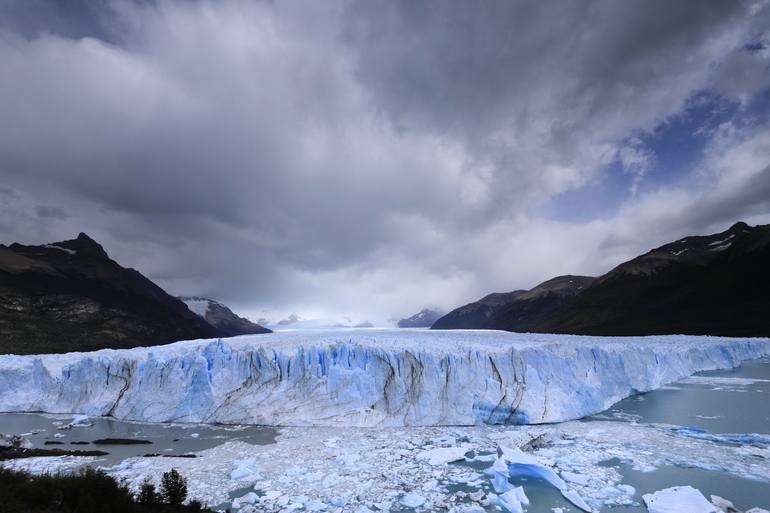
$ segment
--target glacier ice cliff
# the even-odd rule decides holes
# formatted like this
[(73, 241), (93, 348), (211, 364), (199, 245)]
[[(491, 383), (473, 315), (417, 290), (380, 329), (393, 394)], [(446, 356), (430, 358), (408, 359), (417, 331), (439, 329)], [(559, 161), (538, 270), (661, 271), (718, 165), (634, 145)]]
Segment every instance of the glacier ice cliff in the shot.
[(421, 425), (530, 424), (565, 421), (596, 413), (631, 394), (648, 391), (699, 371), (735, 367), (742, 361), (770, 355), (770, 339), (678, 336), (627, 337), (593, 337), (512, 333), (491, 331), (431, 331), (402, 329), (299, 332), (180, 342), (165, 346), (54, 355), (0, 355), (0, 412), (31, 411), (109, 415), (119, 419), (159, 422), (209, 422), (275, 425), (378, 426)]

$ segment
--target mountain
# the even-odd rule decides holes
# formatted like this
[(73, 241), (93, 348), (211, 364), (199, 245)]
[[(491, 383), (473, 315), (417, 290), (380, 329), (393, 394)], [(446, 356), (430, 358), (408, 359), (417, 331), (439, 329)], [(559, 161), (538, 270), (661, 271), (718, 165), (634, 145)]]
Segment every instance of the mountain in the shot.
[(15, 243), (8, 246), (0, 245), (0, 353), (28, 354), (94, 350), (104, 348), (126, 348), (144, 345), (159, 345), (179, 340), (218, 337), (221, 332), (189, 310), (184, 303), (168, 294), (136, 270), (124, 268), (111, 259), (100, 245), (82, 232), (76, 239), (36, 246), (27, 246)]
[(770, 225), (751, 227), (741, 222), (720, 233), (707, 236), (692, 236), (662, 246), (618, 266), (600, 278), (587, 290), (538, 326), (538, 331), (599, 335), (704, 334), (731, 336), (770, 336), (770, 300), (767, 295), (770, 285)]
[(437, 320), (431, 327), (433, 329), (467, 329), (484, 328), (488, 320), (500, 309), (514, 301), (518, 295), (525, 293), (527, 291), (521, 290), (505, 293), (492, 293), (477, 301), (467, 304), (452, 311)]
[(497, 309), (487, 322), (486, 328), (524, 332), (537, 330), (540, 325), (551, 317), (564, 305), (590, 287), (596, 278), (586, 276), (565, 275), (553, 278), (542, 283), (530, 290), (518, 295), (515, 300)]
[(399, 328), (428, 328), (432, 326), (435, 321), (442, 317), (443, 314), (435, 310), (429, 309), (423, 309), (416, 314), (415, 314), (410, 317), (399, 320), (397, 324)]
[[(704, 236), (692, 236), (661, 246), (622, 264), (596, 279), (585, 277), (561, 277), (550, 280), (527, 292), (517, 291), (501, 297), (507, 301), (484, 306), (483, 300), (457, 309), (435, 323), (432, 328), (476, 328), (593, 335), (636, 335), (673, 334), (741, 336), (770, 336), (770, 317), (767, 313), (770, 302), (765, 294), (770, 287), (770, 225), (752, 227), (741, 222), (720, 233)], [(473, 314), (479, 311), (486, 312), (485, 318)]]
[(544, 282), (529, 290), (519, 290), (507, 293), (493, 293), (476, 302), (457, 308), (431, 325), (433, 329), (502, 329), (510, 331), (530, 331), (550, 315), (568, 299), (581, 292), (593, 282), (594, 277), (565, 275), (557, 277)]
[(179, 297), (188, 307), (192, 311), (204, 319), (216, 328), (225, 336), (235, 336), (240, 335), (270, 333), (270, 330), (245, 318), (238, 316), (227, 307), (219, 302), (203, 297), (192, 297)]

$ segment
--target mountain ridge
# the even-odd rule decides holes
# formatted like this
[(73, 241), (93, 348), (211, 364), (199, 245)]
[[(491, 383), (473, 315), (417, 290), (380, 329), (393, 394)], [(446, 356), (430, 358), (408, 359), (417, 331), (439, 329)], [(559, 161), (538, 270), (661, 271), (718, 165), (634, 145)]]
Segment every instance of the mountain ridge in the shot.
[(33, 353), (53, 353), (157, 345), (186, 339), (224, 337), (222, 332), (190, 311), (185, 304), (167, 293), (137, 270), (123, 267), (110, 258), (102, 246), (82, 231), (75, 239), (39, 245), (10, 244), (0, 246), (0, 353), (28, 354)]
[[(530, 290), (499, 294), (494, 297), (505, 299), (503, 305), (498, 301), (491, 309), (483, 304), (490, 295), (477, 302), (459, 307), (434, 323), (432, 329), (452, 329), (465, 328), (589, 335), (649, 335), (672, 334), (740, 336), (770, 336), (770, 317), (765, 314), (770, 303), (761, 292), (770, 286), (770, 271), (764, 263), (770, 261), (770, 225), (751, 226), (739, 221), (726, 230), (714, 234), (690, 236), (660, 246), (616, 266), (603, 275), (589, 281), (587, 276), (581, 289), (559, 297), (546, 294), (536, 301), (526, 295), (553, 281), (566, 277), (558, 277), (544, 282)], [(483, 318), (461, 314), (487, 308), (488, 314)]]

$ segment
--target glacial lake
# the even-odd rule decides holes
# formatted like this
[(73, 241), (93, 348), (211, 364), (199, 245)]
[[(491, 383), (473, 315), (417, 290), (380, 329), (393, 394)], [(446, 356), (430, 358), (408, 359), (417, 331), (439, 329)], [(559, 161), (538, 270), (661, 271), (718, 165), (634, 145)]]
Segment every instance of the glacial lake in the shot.
[[(702, 372), (666, 387), (622, 400), (605, 412), (592, 418), (652, 424), (663, 424), (694, 429), (696, 436), (701, 429), (708, 434), (763, 434), (770, 438), (770, 358), (744, 362), (740, 367), (729, 370)], [(608, 465), (615, 466), (624, 477), (623, 483), (636, 487), (636, 499), (641, 502), (641, 495), (672, 486), (690, 485), (700, 490), (707, 498), (712, 494), (729, 499), (742, 511), (755, 506), (770, 510), (770, 475), (765, 482), (737, 477), (723, 472), (673, 466), (663, 466), (651, 472), (640, 472), (619, 461), (607, 461)], [(644, 507), (626, 507), (620, 506), (606, 510), (616, 513), (647, 511)], [(767, 443), (755, 443), (760, 447), (768, 448)], [(725, 441), (716, 443), (729, 443), (730, 437), (724, 437)]]
[[(127, 458), (149, 454), (157, 454), (161, 457), (177, 457), (217, 446), (227, 441), (238, 440), (257, 445), (273, 444), (278, 432), (276, 428), (256, 426), (228, 426), (205, 424), (153, 424), (129, 422), (97, 417), (87, 420), (92, 426), (64, 428), (72, 419), (73, 415), (22, 413), (1, 413), (0, 418), (0, 433), (22, 435), (31, 442), (33, 448), (88, 451), (99, 450), (110, 454), (98, 458), (97, 465), (109, 466), (120, 462)], [(93, 441), (108, 438), (151, 442), (136, 444), (98, 444)]]
[[(583, 423), (615, 422), (662, 425), (671, 430), (684, 429), (687, 437), (715, 436), (715, 444), (752, 445), (769, 455), (770, 425), (770, 358), (745, 363), (734, 370), (704, 372), (657, 390), (624, 399), (603, 413), (584, 419)], [(91, 418), (92, 426), (61, 429), (72, 419), (72, 415), (2, 413), (0, 417), (0, 433), (24, 434), (34, 447), (74, 450), (101, 450), (110, 453), (96, 460), (95, 465), (110, 466), (130, 457), (150, 454), (178, 456), (215, 447), (227, 441), (238, 440), (256, 445), (273, 444), (280, 429), (255, 426), (237, 426), (133, 423), (104, 418)], [(666, 465), (644, 472), (619, 459), (609, 459), (600, 465), (615, 468), (623, 477), (621, 483), (635, 487), (634, 500), (640, 505), (607, 507), (601, 510), (606, 513), (646, 512), (641, 495), (672, 486), (689, 485), (700, 490), (707, 497), (714, 493), (730, 500), (742, 511), (756, 506), (770, 509), (770, 475), (763, 481), (712, 470)], [(579, 511), (548, 484), (532, 477), (510, 479), (514, 485), (523, 486), (531, 502), (528, 513), (553, 513), (552, 508), (562, 508), (565, 513)], [(139, 445), (97, 445), (92, 442), (105, 438), (139, 439), (152, 443)], [(759, 434), (764, 436), (749, 440), (731, 435)], [(656, 447), (651, 449), (665, 453), (667, 447)], [(763, 457), (748, 454), (746, 458)], [(498, 511), (491, 507), (488, 512)]]

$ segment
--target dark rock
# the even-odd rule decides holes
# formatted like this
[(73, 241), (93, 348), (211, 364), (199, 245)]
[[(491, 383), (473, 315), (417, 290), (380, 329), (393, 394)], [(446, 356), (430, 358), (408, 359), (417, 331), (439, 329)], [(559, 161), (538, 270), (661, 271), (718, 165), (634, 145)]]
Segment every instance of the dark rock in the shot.
[(456, 309), (437, 321), (432, 328), (474, 328), (553, 333), (620, 336), (672, 334), (739, 336), (770, 336), (770, 302), (766, 292), (770, 287), (770, 225), (752, 227), (740, 221), (725, 231), (711, 235), (687, 237), (652, 250), (618, 266), (599, 278), (567, 276), (552, 279), (530, 290), (490, 295), (479, 301)]
[(432, 329), (502, 329), (512, 331), (530, 331), (562, 305), (567, 299), (580, 293), (592, 284), (594, 277), (566, 275), (550, 279), (527, 291), (519, 290), (508, 293), (493, 293), (474, 303), (469, 304), (454, 310), (434, 323)]
[(744, 223), (737, 223), (727, 230), (713, 235), (688, 237), (662, 246), (618, 266), (597, 280), (595, 284), (538, 326), (538, 331), (595, 335), (640, 335), (673, 334), (737, 336), (770, 336), (770, 301), (766, 292), (770, 286), (770, 225), (751, 227)]
[(0, 354), (55, 353), (166, 344), (177, 340), (219, 337), (225, 334), (188, 310), (184, 303), (173, 297), (135, 270), (122, 267), (110, 259), (102, 247), (82, 232), (76, 239), (38, 246), (27, 246), (15, 243), (8, 246), (0, 245)]
[(484, 328), (490, 317), (501, 308), (508, 304), (512, 303), (519, 295), (527, 292), (523, 290), (518, 290), (507, 293), (492, 293), (475, 302), (467, 304), (452, 311), (437, 320), (431, 327), (433, 329), (471, 329)]
[(98, 439), (93, 441), (94, 444), (101, 445), (131, 445), (150, 444), (154, 443), (152, 441), (140, 439), (111, 438), (105, 438), (103, 439)]
[(21, 448), (0, 446), (0, 461), (33, 457), (52, 456), (102, 456), (110, 454), (101, 450), (81, 451), (77, 451), (58, 449)]

